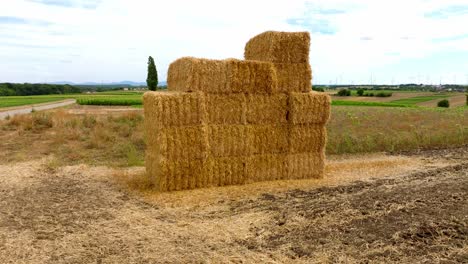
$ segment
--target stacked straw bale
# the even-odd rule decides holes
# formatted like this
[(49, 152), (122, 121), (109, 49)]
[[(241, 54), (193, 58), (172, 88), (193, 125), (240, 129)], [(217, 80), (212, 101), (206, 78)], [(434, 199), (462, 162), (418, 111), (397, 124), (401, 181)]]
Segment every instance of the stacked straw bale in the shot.
[(326, 137), (325, 125), (330, 115), (330, 96), (310, 91), (312, 75), (309, 63), (309, 52), (310, 38), (307, 32), (290, 33), (269, 31), (252, 38), (245, 47), (245, 60), (228, 59), (224, 60), (213, 60), (184, 57), (175, 61), (169, 66), (168, 77), (168, 92), (147, 92), (144, 96), (145, 125), (148, 138), (148, 146), (146, 156), (147, 173), (159, 191), (168, 191), (237, 184), (268, 180), (318, 178), (323, 177)]

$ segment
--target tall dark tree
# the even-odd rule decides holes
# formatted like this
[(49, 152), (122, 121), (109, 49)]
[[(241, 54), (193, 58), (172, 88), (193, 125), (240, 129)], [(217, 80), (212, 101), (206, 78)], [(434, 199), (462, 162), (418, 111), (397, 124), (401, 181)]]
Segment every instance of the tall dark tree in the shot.
[(147, 81), (146, 79), (147, 85), (149, 90), (155, 91), (157, 87), (158, 83), (158, 77), (156, 67), (153, 59), (150, 55), (149, 57), (148, 62), (148, 66)]

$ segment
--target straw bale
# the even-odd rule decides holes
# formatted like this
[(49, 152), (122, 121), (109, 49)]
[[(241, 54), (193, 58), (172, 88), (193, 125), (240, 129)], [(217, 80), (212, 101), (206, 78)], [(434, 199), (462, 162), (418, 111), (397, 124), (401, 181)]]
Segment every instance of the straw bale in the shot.
[(202, 187), (204, 186), (199, 183), (203, 181), (204, 174), (204, 160), (167, 160), (149, 153), (146, 158), (147, 169), (147, 173), (151, 179), (155, 186), (156, 190), (161, 191), (169, 191), (191, 189)]
[(289, 145), (288, 140), (288, 125), (250, 125), (252, 139), (253, 149), (253, 154), (265, 154), (284, 153), (288, 152)]
[(176, 126), (199, 125), (204, 123), (206, 110), (205, 107), (205, 97), (200, 93), (168, 92), (146, 92), (143, 97), (145, 122), (149, 127), (149, 132), (160, 127)]
[(326, 128), (322, 125), (309, 124), (307, 125), (291, 125), (289, 138), (290, 140), (290, 152), (293, 153), (318, 152), (323, 150), (325, 146), (326, 142)]
[(310, 36), (308, 32), (289, 32), (267, 31), (254, 37), (248, 41), (245, 47), (244, 58), (247, 60), (253, 60), (266, 61), (278, 63), (308, 63), (309, 59)]
[(184, 57), (175, 61), (169, 66), (167, 83), (169, 91), (183, 91), (187, 92), (202, 91), (208, 93), (271, 93), (277, 90), (277, 83), (276, 72), (271, 63), (258, 61), (248, 61), (232, 59), (222, 60), (217, 60), (201, 59), (189, 57)]
[(247, 173), (248, 177), (247, 182), (252, 182), (283, 179), (287, 178), (288, 174), (287, 164), (287, 154), (266, 154), (264, 155), (254, 155), (250, 157), (247, 161)]
[(288, 156), (288, 179), (295, 179), (318, 178), (323, 178), (325, 163), (325, 157), (324, 152), (310, 152), (312, 153), (290, 154)]
[(251, 153), (253, 148), (249, 131), (249, 127), (244, 125), (209, 125), (208, 131), (209, 147), (209, 154), (213, 157), (241, 156), (248, 155)]
[(312, 83), (311, 85), (312, 77), (312, 71), (310, 65), (307, 63), (275, 63), (274, 66), (276, 70), (277, 77), (278, 83), (278, 92), (310, 92), (312, 88)]
[(208, 121), (209, 124), (246, 124), (246, 99), (245, 94), (206, 94), (206, 105)]
[(288, 109), (288, 98), (286, 94), (275, 94), (267, 95), (251, 94), (247, 96), (246, 119), (247, 123), (254, 124), (285, 124), (289, 121), (287, 119)]
[(201, 159), (206, 158), (208, 151), (208, 141), (207, 130), (205, 126), (185, 126), (183, 127), (173, 127), (161, 128), (152, 131), (147, 135), (148, 143), (148, 147), (147, 152), (151, 152), (155, 155), (159, 155), (169, 160), (182, 159)]
[(246, 177), (246, 157), (223, 157), (221, 158), (208, 158), (205, 170), (205, 179), (204, 186), (221, 186), (237, 184), (241, 184), (245, 183)]
[(289, 97), (289, 108), (290, 119), (292, 124), (326, 124), (330, 116), (330, 112), (331, 102), (329, 95), (324, 93), (314, 92), (310, 92), (306, 93), (291, 93)]

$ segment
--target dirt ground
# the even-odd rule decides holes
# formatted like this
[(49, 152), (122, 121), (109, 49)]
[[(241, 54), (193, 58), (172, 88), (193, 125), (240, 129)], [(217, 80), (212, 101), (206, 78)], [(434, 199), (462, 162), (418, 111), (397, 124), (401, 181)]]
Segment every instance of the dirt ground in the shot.
[(0, 259), (2, 263), (357, 263), (468, 263), (468, 146), (455, 149), (387, 154), (336, 156), (329, 157), (325, 180), (284, 181), (160, 194), (135, 187), (145, 168), (117, 169), (84, 165), (57, 167), (50, 158), (0, 166)]

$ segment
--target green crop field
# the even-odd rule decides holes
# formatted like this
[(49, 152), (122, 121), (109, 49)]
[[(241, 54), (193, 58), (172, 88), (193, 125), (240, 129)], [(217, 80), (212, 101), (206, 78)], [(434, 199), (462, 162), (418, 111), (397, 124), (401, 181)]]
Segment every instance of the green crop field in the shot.
[(10, 107), (26, 105), (45, 103), (49, 102), (58, 101), (68, 98), (64, 97), (53, 97), (33, 96), (7, 96), (3, 97), (0, 97), (0, 108), (6, 107)]
[(391, 101), (391, 103), (406, 104), (414, 105), (415, 104), (433, 100), (436, 99), (442, 99), (450, 97), (448, 96), (450, 95), (443, 94), (441, 95), (422, 96), (420, 96), (402, 99)]
[(67, 99), (76, 99), (79, 104), (86, 105), (141, 105), (143, 92), (129, 92), (119, 91), (115, 92), (113, 91), (111, 92), (104, 92), (89, 94), (60, 94), (48, 95), (26, 96), (0, 96), (0, 108), (7, 107), (35, 104), (51, 102)]

